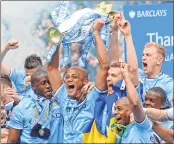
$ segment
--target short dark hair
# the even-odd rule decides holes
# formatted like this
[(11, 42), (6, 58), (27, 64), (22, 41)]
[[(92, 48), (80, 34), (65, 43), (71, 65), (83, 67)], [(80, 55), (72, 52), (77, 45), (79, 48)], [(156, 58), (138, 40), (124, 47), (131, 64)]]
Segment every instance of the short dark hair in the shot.
[(44, 74), (47, 74), (47, 72), (43, 70), (39, 70), (35, 72), (31, 75), (31, 84), (34, 84), (37, 77)]
[(31, 54), (33, 55), (28, 56), (25, 60), (24, 68), (26, 69), (30, 69), (37, 68), (39, 66), (43, 67), (42, 62), (40, 57), (35, 54)]
[(8, 75), (2, 74), (1, 75), (1, 83), (9, 86), (12, 88), (12, 84), (10, 79)]
[(82, 72), (82, 73), (84, 77), (84, 78), (88, 78), (88, 71), (85, 69), (78, 66), (73, 66), (71, 67), (67, 70), (72, 69), (76, 69), (78, 71)]
[(150, 89), (149, 90), (148, 92), (152, 91), (158, 94), (159, 94), (159, 95), (161, 98), (162, 102), (165, 102), (166, 100), (166, 92), (160, 87), (154, 87)]

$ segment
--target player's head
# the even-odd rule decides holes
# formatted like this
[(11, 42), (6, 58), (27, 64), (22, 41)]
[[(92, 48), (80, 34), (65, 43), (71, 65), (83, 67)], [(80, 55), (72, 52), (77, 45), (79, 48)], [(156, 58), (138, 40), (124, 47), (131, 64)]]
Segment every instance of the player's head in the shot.
[(144, 50), (143, 49), (142, 60), (143, 72), (149, 76), (149, 77), (155, 73), (157, 68), (161, 68), (163, 62), (164, 62), (166, 54), (166, 49), (161, 45), (157, 43), (153, 42), (150, 42), (146, 44)]
[(34, 72), (31, 76), (31, 84), (32, 88), (35, 93), (36, 94), (40, 96), (42, 96), (49, 99), (52, 97), (52, 89), (49, 81), (47, 72), (42, 70)]
[(166, 94), (164, 90), (162, 88), (158, 87), (154, 87), (152, 88), (146, 93), (144, 105), (146, 108), (153, 108), (160, 109), (164, 107), (166, 99)]
[(107, 78), (107, 82), (108, 90), (111, 90), (114, 84), (116, 83), (123, 78), (122, 75), (120, 67), (121, 63), (122, 62), (113, 62), (112, 64), (111, 62), (110, 69), (108, 71)]
[(29, 56), (25, 59), (24, 69), (25, 67), (26, 74), (27, 76), (31, 76), (32, 74), (38, 70), (43, 70), (43, 67), (42, 62), (40, 57), (35, 54), (33, 54)]
[(130, 123), (130, 116), (132, 112), (132, 107), (127, 97), (123, 97), (117, 101), (114, 106), (114, 113), (117, 123), (122, 125), (126, 125)]
[(68, 94), (71, 98), (75, 99), (76, 96), (84, 85), (88, 83), (88, 72), (84, 69), (77, 66), (72, 66), (74, 67), (70, 67), (67, 71), (64, 76), (64, 82), (68, 92)]

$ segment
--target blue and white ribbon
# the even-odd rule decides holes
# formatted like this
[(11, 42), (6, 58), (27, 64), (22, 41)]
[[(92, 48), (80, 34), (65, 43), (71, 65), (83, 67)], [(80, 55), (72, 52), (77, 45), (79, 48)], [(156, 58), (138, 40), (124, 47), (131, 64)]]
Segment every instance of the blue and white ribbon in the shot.
[[(91, 45), (93, 40), (94, 40), (92, 33), (92, 27), (94, 20), (100, 18), (104, 19), (105, 23), (105, 24), (101, 30), (100, 33), (102, 39), (108, 50), (109, 44), (110, 27), (110, 23), (107, 22), (109, 15), (105, 14), (100, 14), (96, 12), (91, 10), (92, 11), (87, 10), (89, 11), (77, 19), (77, 23), (73, 24), (71, 28), (70, 26), (67, 32), (66, 30), (66, 36), (62, 37), (62, 44), (64, 48), (64, 65), (70, 63), (70, 54), (71, 50), (70, 47), (70, 43), (75, 42), (83, 42), (83, 53), (81, 57), (80, 57), (78, 61), (80, 66), (83, 67), (85, 67), (86, 58), (90, 50)], [(67, 7), (68, 9), (69, 2), (65, 1), (66, 2), (62, 2), (60, 7), (59, 8), (59, 15), (57, 19), (56, 16), (55, 12), (52, 12), (52, 18), (53, 24), (57, 27), (61, 24), (66, 16), (67, 12)], [(50, 51), (47, 57), (47, 62), (51, 60), (51, 58), (54, 53), (56, 49), (53, 47)]]
[(70, 54), (70, 43), (62, 43), (64, 50), (64, 55), (63, 53), (64, 57), (63, 59), (64, 61), (64, 65), (66, 65), (70, 63), (70, 56), (69, 58)]
[[(84, 51), (84, 52), (80, 58), (79, 61), (81, 66), (84, 67), (85, 65), (86, 58), (88, 53), (89, 53), (91, 44), (92, 44), (92, 34), (90, 32), (92, 24), (89, 26), (83, 26), (88, 22), (89, 24), (89, 22), (101, 17), (99, 14), (92, 12), (91, 12), (82, 16), (79, 20), (71, 29), (63, 39), (62, 41), (63, 45), (63, 47), (65, 43), (75, 42), (79, 42), (85, 40), (83, 39), (87, 38), (84, 47), (83, 45)], [(68, 63), (68, 62), (70, 55), (68, 55), (70, 50), (70, 45), (66, 45), (66, 47), (64, 47), (64, 59), (65, 64)], [(74, 35), (78, 35), (75, 37), (74, 39)], [(79, 36), (80, 31), (81, 33)]]
[(59, 13), (57, 21), (57, 25), (59, 26), (64, 20), (67, 15), (67, 10), (69, 5), (69, 1), (62, 1), (60, 5)]
[[(44, 127), (48, 127), (49, 129), (49, 124), (50, 120), (49, 117), (50, 111), (49, 107), (50, 109), (49, 105), (50, 107), (50, 101), (45, 99), (44, 97), (38, 96), (34, 94), (32, 97), (33, 100), (35, 104), (35, 106), (40, 113), (40, 114), (39, 116), (39, 112), (37, 116), (34, 111), (33, 114), (33, 118), (32, 127), (38, 123), (42, 125), (43, 126), (44, 124)], [(46, 111), (48, 111), (48, 114), (46, 114)], [(46, 102), (43, 101), (46, 100)]]
[(89, 13), (88, 13), (81, 17), (78, 22), (74, 25), (66, 35), (65, 37), (69, 37), (64, 39), (68, 39), (74, 36), (82, 27), (86, 21), (90, 19), (91, 20), (92, 19), (96, 19), (102, 17), (98, 14), (93, 12)]
[(52, 22), (55, 28), (56, 27), (58, 26), (57, 23), (58, 23), (57, 20), (58, 19), (57, 12), (56, 11), (52, 11), (51, 14)]
[(32, 127), (38, 123), (38, 124), (42, 125), (42, 128), (48, 128), (49, 130), (50, 126), (50, 123), (53, 110), (52, 105), (54, 101), (55, 103), (55, 97), (50, 98), (52, 99), (47, 99), (42, 96), (38, 96), (35, 94), (31, 96), (32, 99), (35, 104), (35, 109), (36, 107), (38, 111), (39, 111), (37, 116), (35, 110), (33, 113), (32, 119), (33, 117)]
[(90, 50), (93, 39), (92, 34), (90, 34), (86, 39), (86, 41), (84, 45), (83, 46), (83, 53), (81, 57), (79, 59), (79, 65), (84, 68), (86, 65), (86, 59), (88, 54)]
[[(52, 20), (54, 27), (58, 27), (63, 21), (65, 18), (67, 14), (68, 4), (69, 6), (69, 1), (62, 1), (59, 7), (55, 8), (58, 10), (59, 8), (59, 14), (57, 17), (57, 12), (55, 11), (52, 12), (51, 15)], [(53, 45), (49, 52), (48, 53), (46, 58), (46, 62), (50, 62), (52, 57), (55, 52), (57, 48), (57, 46)]]
[(46, 60), (47, 63), (51, 61), (51, 59), (57, 48), (57, 46), (53, 44), (52, 45), (52, 46), (47, 55)]
[(110, 28), (110, 23), (107, 22), (107, 21), (109, 17), (109, 15), (105, 14), (104, 16), (103, 14), (101, 18), (105, 21), (105, 24), (102, 28), (100, 32), (101, 37), (104, 42), (104, 45), (105, 43), (107, 50), (109, 46), (109, 42)]

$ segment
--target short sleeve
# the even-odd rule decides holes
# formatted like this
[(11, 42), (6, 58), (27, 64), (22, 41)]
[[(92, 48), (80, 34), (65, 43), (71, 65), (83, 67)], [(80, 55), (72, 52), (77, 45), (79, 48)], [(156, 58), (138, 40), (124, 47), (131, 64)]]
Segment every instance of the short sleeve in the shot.
[(109, 90), (102, 91), (98, 89), (95, 87), (94, 88), (98, 93), (102, 94), (106, 94), (108, 91)]
[(26, 75), (27, 74), (23, 71), (20, 71), (12, 68), (9, 76), (12, 81), (13, 81), (16, 86), (17, 82), (18, 84), (20, 80), (23, 80)]
[(24, 118), (23, 117), (24, 115), (22, 109), (25, 109), (22, 107), (19, 106), (21, 105), (17, 105), (16, 108), (15, 106), (11, 114), (9, 126), (16, 129), (23, 129), (23, 124)]
[(174, 119), (174, 109), (173, 108), (169, 108), (171, 109), (166, 110), (167, 114), (169, 120), (173, 121)]
[(143, 122), (139, 123), (135, 121), (134, 122), (135, 126), (139, 129), (143, 129), (148, 131), (148, 130), (152, 129), (152, 122), (147, 118), (147, 114)]
[(68, 95), (65, 85), (66, 84), (62, 84), (57, 90), (54, 95), (55, 95), (56, 99), (57, 102), (59, 102), (57, 103), (61, 105), (63, 103), (63, 99), (64, 99), (66, 95)]
[(105, 98), (106, 94), (107, 94), (108, 90), (102, 91), (98, 89), (95, 87), (89, 92), (89, 93), (87, 97), (87, 99), (91, 99), (95, 101), (100, 95), (101, 98)]

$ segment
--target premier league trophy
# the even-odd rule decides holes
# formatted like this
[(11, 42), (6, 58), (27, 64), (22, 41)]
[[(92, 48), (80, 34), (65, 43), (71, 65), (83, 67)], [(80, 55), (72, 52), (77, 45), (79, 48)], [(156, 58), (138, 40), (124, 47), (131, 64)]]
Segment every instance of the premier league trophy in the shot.
[(85, 67), (85, 64), (86, 58), (90, 50), (91, 45), (94, 41), (93, 37), (92, 28), (93, 23), (96, 19), (101, 18), (105, 21), (105, 25), (103, 27), (100, 32), (102, 40), (103, 40), (108, 49), (109, 43), (110, 27), (110, 23), (113, 19), (115, 14), (116, 13), (112, 11), (113, 4), (104, 2), (100, 3), (95, 9), (85, 8), (77, 11), (70, 16), (66, 17), (67, 13), (67, 9), (70, 1), (63, 1), (57, 9), (59, 12), (58, 17), (56, 11), (53, 11), (51, 14), (52, 20), (54, 27), (51, 27), (48, 31), (48, 38), (49, 40), (53, 45), (48, 54), (46, 59), (48, 63), (50, 61), (52, 56), (56, 50), (58, 44), (59, 46), (61, 43), (64, 49), (64, 61), (65, 65), (69, 63), (70, 51), (70, 43), (75, 42), (82, 42), (83, 44), (83, 53), (79, 59), (78, 61), (81, 67)]

